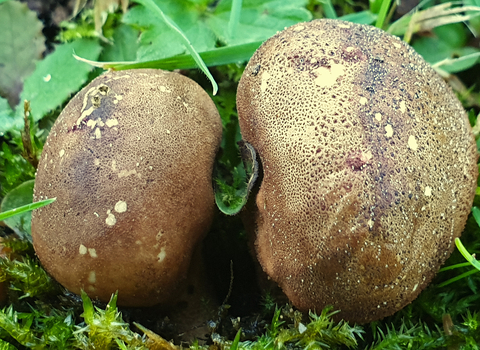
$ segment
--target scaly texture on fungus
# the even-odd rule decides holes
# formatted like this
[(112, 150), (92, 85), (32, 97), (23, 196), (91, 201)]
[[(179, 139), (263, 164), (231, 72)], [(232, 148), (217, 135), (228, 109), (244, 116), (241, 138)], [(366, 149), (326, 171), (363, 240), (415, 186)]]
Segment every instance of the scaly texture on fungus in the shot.
[(475, 191), (477, 174), (475, 141), (465, 112), (453, 92), (425, 61), (401, 40), (373, 27), (335, 20), (317, 20), (295, 25), (277, 34), (262, 45), (250, 60), (238, 87), (237, 104), (242, 135), (258, 152), (264, 170), (263, 179), (256, 201), (256, 252), (264, 271), (277, 282), (295, 306), (302, 310), (314, 309), (318, 312), (329, 303), (341, 311), (339, 316), (351, 321), (367, 322), (390, 315), (410, 303), (431, 280), (440, 266), (452, 252), (454, 239), (460, 235), (469, 214)]
[(56, 197), (54, 204), (34, 211), (32, 219), (32, 236), (35, 249), (42, 263), (50, 274), (69, 290), (79, 294), (82, 289), (92, 296), (108, 302), (112, 293), (119, 289), (119, 304), (127, 306), (147, 306), (170, 300), (178, 292), (174, 285), (185, 279), (192, 253), (208, 230), (214, 213), (214, 201), (211, 176), (214, 158), (221, 139), (222, 129), (221, 120), (213, 102), (205, 91), (190, 79), (179, 74), (151, 69), (142, 69), (107, 73), (95, 79), (71, 100), (52, 127), (41, 157), (35, 182), (34, 201)]

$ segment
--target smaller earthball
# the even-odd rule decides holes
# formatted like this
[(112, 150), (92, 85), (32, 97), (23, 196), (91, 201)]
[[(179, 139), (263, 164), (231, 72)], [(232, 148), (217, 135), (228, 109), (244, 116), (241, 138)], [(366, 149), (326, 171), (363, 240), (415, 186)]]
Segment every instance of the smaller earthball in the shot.
[(295, 25), (273, 36), (256, 51), (247, 66), (238, 87), (237, 104), (242, 137), (255, 148), (262, 164), (263, 178), (256, 200), (255, 221), (255, 243), (257, 256), (263, 269), (281, 288), (295, 306), (304, 311), (311, 309), (319, 312), (328, 304), (339, 310), (338, 318), (364, 323), (388, 316), (410, 303), (424, 289), (453, 250), (455, 238), (460, 236), (471, 208), (478, 174), (476, 145), (466, 114), (456, 96), (435, 71), (409, 46), (397, 38), (371, 26), (323, 19)]
[(185, 280), (193, 253), (209, 229), (215, 209), (212, 181), (212, 168), (222, 135), (222, 124), (214, 103), (203, 89), (191, 79), (176, 73), (150, 69), (141, 69), (106, 73), (95, 79), (78, 93), (67, 105), (53, 126), (44, 147), (37, 172), (34, 193), (34, 201), (57, 197), (53, 204), (33, 211), (32, 232), (34, 248), (42, 264), (53, 277), (69, 290), (78, 294), (83, 290), (90, 296), (107, 302), (118, 289), (118, 304), (125, 306), (146, 306), (168, 302), (175, 298)]

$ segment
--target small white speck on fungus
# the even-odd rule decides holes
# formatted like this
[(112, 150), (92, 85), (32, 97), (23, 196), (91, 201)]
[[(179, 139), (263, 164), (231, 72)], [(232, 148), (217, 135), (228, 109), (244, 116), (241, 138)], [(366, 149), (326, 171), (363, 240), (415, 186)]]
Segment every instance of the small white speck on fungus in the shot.
[(424, 191), (425, 196), (431, 196), (432, 194), (432, 188), (430, 186), (426, 186), (425, 189), (425, 193)]
[(160, 252), (157, 256), (159, 264), (160, 263), (164, 260), (166, 256), (166, 252), (165, 247), (162, 247)]
[(89, 255), (93, 258), (97, 258), (98, 256), (96, 252), (96, 249), (94, 248), (88, 248)]
[(114, 210), (119, 213), (122, 213), (127, 211), (127, 203), (124, 201), (119, 200), (115, 205)]
[(79, 252), (81, 255), (85, 255), (87, 252), (87, 247), (82, 244), (79, 247)]
[(325, 87), (329, 87), (334, 85), (337, 81), (337, 79), (345, 73), (345, 67), (340, 64), (331, 63), (329, 67), (324, 67), (322, 66), (312, 71), (318, 76), (313, 80), (317, 86)]
[(262, 74), (261, 89), (262, 92), (265, 92), (267, 88), (268, 84), (267, 82), (271, 75), (266, 71), (265, 70)]
[(388, 138), (393, 136), (393, 129), (392, 125), (388, 124), (387, 125), (386, 127), (385, 125), (385, 129), (386, 133), (385, 136)]
[(418, 149), (418, 145), (415, 136), (411, 135), (410, 135), (408, 139), (408, 144), (409, 148), (415, 151)]
[(105, 221), (107, 225), (112, 226), (116, 224), (116, 219), (114, 215), (110, 212), (110, 209), (107, 213), (107, 217)]
[(96, 272), (94, 271), (90, 271), (89, 275), (88, 280), (91, 284), (94, 284), (96, 281)]
[(108, 127), (112, 127), (118, 125), (119, 123), (117, 119), (113, 118), (114, 119), (107, 119), (106, 124)]

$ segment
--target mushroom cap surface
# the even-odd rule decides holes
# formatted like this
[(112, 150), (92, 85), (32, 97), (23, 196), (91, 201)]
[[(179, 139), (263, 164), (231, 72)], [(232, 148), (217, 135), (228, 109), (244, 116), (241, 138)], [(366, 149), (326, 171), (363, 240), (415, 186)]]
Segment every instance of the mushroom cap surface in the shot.
[(79, 293), (83, 289), (90, 296), (107, 302), (115, 291), (119, 291), (119, 306), (148, 306), (172, 300), (186, 276), (192, 253), (209, 229), (215, 208), (212, 184), (212, 169), (215, 156), (221, 140), (222, 124), (214, 103), (203, 89), (192, 80), (180, 74), (151, 69), (107, 72), (95, 79), (78, 93), (67, 105), (53, 126), (44, 147), (37, 173), (34, 191), (34, 201), (57, 197), (53, 204), (34, 211), (32, 219), (32, 235), (35, 250), (42, 264), (55, 279), (72, 292)]
[(336, 20), (321, 19), (292, 26), (270, 38), (254, 54), (247, 66), (238, 87), (237, 106), (243, 139), (255, 148), (262, 164), (263, 178), (256, 200), (256, 252), (264, 271), (278, 284), (296, 307), (304, 311), (311, 309), (319, 312), (328, 304), (339, 310), (338, 318), (364, 323), (390, 315), (410, 303), (424, 289), (453, 250), (455, 238), (460, 236), (471, 208), (478, 176), (476, 145), (465, 111), (455, 95), (436, 72), (409, 46), (399, 39), (373, 27)]

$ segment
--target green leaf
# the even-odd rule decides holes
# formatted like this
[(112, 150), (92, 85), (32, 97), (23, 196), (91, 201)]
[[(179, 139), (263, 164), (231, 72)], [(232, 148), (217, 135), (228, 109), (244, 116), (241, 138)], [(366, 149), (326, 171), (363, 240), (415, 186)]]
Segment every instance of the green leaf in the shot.
[(264, 41), (272, 36), (278, 31), (302, 21), (308, 21), (312, 19), (312, 15), (305, 7), (309, 1), (301, 0), (284, 1), (282, 0), (244, 0), (236, 35), (232, 37), (228, 37), (228, 28), (231, 14), (232, 0), (226, 0), (220, 2), (213, 14), (206, 17), (206, 22), (210, 28), (221, 42), (227, 45), (235, 45), (257, 41)]
[(479, 60), (479, 56), (480, 50), (473, 47), (465, 46), (467, 39), (464, 26), (458, 23), (443, 26), (434, 29), (435, 36), (427, 37), (422, 37), (416, 40), (413, 45), (414, 49), (428, 62), (437, 66), (441, 65), (441, 69), (450, 73), (456, 73), (467, 69), (475, 65)]
[(83, 303), (83, 307), (84, 311), (82, 315), (80, 315), (84, 318), (85, 324), (90, 325), (94, 323), (94, 312), (95, 312), (92, 301), (91, 300), (86, 293), (82, 290), (81, 292), (81, 296)]
[(55, 201), (56, 199), (57, 198), (51, 198), (26, 205), (4, 212), (0, 213), (0, 221), (2, 221), (15, 215), (16, 215), (29, 211), (40, 208), (49, 204)]
[(35, 69), (35, 62), (41, 58), (41, 54), (45, 50), (44, 39), (42, 32), (43, 25), (37, 18), (36, 14), (28, 9), (27, 4), (14, 1), (11, 1), (0, 4), (0, 95), (8, 100), (12, 108), (19, 103), (19, 97), (22, 90), (24, 79), (30, 75)]
[[(169, 28), (168, 24), (159, 17), (157, 13), (142, 5), (143, 6), (135, 6), (126, 13), (123, 20), (126, 24), (142, 28), (142, 33), (140, 37), (140, 47), (137, 54), (137, 60), (142, 61), (165, 58), (186, 52), (186, 48), (183, 43), (178, 38), (176, 33)], [(215, 37), (211, 31), (207, 28), (201, 17), (205, 8), (198, 9), (185, 1), (171, 1), (159, 0), (154, 2), (168, 18), (175, 22), (177, 26), (181, 29), (196, 51), (203, 51), (214, 48), (215, 44)]]
[(119, 26), (114, 29), (113, 38), (113, 44), (107, 45), (103, 51), (99, 59), (101, 61), (135, 61), (138, 47), (139, 47), (138, 40), (139, 31), (135, 29), (130, 26), (124, 24), (120, 24)]
[[(32, 203), (33, 196), (34, 180), (29, 180), (10, 191), (4, 198), (0, 207), (0, 211), (3, 212), (25, 205)], [(3, 220), (5, 224), (11, 228), (15, 233), (21, 237), (25, 235), (31, 235), (31, 211), (27, 211)]]
[[(6, 130), (10, 129), (10, 124), (13, 119), (14, 112), (10, 106), (7, 99), (0, 97), (0, 125), (3, 125), (5, 127), (4, 130)], [(0, 137), (4, 135), (4, 132), (2, 131), (2, 127), (0, 126)]]
[(241, 335), (242, 331), (241, 327), (237, 332), (233, 342), (232, 343), (230, 347), (230, 350), (237, 350), (239, 345)]
[[(24, 89), (21, 95), (21, 100), (29, 100), (31, 103), (31, 108), (34, 121), (41, 119), (46, 114), (59, 106), (81, 87), (87, 80), (88, 74), (93, 68), (89, 65), (83, 62), (77, 60), (72, 56), (75, 53), (88, 59), (96, 60), (101, 50), (101, 47), (97, 40), (85, 39), (81, 39), (73, 42), (57, 46), (55, 51), (37, 64), (36, 68), (32, 75), (25, 81)], [(0, 132), (5, 132), (12, 129), (22, 130), (23, 124), (23, 104), (20, 104), (16, 109), (14, 118), (4, 118), (5, 124), (0, 124)]]
[(390, 0), (382, 0), (381, 3), (380, 10), (379, 10), (377, 19), (375, 25), (378, 28), (383, 28), (385, 24), (386, 16), (387, 18), (387, 13), (390, 7), (392, 1)]
[(79, 90), (82, 85), (87, 81), (88, 73), (93, 69), (90, 66), (78, 61), (73, 57), (73, 52), (89, 59), (97, 59), (101, 51), (101, 47), (97, 40), (81, 39), (73, 42), (57, 46), (55, 52), (46, 57), (43, 61), (39, 63), (34, 73), (26, 81), (22, 98), (31, 101), (31, 109), (35, 121), (41, 119), (46, 113), (62, 104), (71, 94)]
[(349, 21), (354, 23), (365, 24), (370, 24), (374, 23), (377, 19), (378, 15), (373, 13), (370, 11), (362, 11), (360, 12), (353, 13), (351, 14), (345, 15), (339, 18), (341, 20)]
[(239, 144), (243, 162), (243, 168), (235, 167), (233, 174), (233, 185), (228, 185), (224, 179), (216, 178), (215, 199), (218, 208), (226, 215), (235, 215), (241, 210), (246, 203), (249, 195), (255, 183), (258, 176), (258, 163), (256, 159), (256, 153), (253, 147), (246, 142), (242, 141)]
[(472, 214), (478, 226), (480, 227), (480, 209), (478, 207), (474, 206), (472, 209)]
[[(308, 1), (302, 0), (285, 1), (281, 0), (252, 0), (244, 1), (240, 12), (236, 2), (232, 4), (231, 0), (220, 1), (213, 11), (209, 11), (206, 6), (187, 1), (177, 1), (157, 0), (155, 2), (164, 14), (178, 25), (195, 50), (199, 52), (213, 51), (218, 40), (226, 45), (248, 44), (254, 42), (263, 42), (280, 30), (302, 21), (309, 21), (313, 16), (304, 8)], [(141, 28), (140, 46), (137, 56), (137, 61), (152, 61), (185, 53), (186, 48), (183, 42), (179, 41), (163, 21), (159, 20), (157, 15), (143, 6), (135, 6), (124, 17), (124, 22)], [(229, 35), (229, 28), (236, 28), (234, 35)]]

